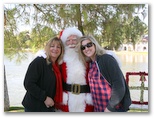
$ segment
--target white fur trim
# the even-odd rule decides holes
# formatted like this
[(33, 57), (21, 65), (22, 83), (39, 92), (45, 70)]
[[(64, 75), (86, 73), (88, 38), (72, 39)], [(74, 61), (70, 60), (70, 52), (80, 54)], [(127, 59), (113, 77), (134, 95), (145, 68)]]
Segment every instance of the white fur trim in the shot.
[(63, 92), (63, 104), (66, 105), (67, 105), (68, 98), (68, 94), (65, 92)]
[(46, 58), (47, 57), (44, 50), (39, 50), (35, 55), (35, 57), (41, 57)]
[(66, 105), (67, 105), (67, 101), (68, 102), (68, 106), (69, 112), (85, 112), (86, 104), (93, 105), (92, 98), (90, 93), (83, 93), (76, 95), (77, 94), (73, 94), (70, 92), (67, 93), (63, 92), (63, 104)]
[(92, 105), (93, 105), (93, 102), (91, 93), (87, 93), (86, 96), (86, 100), (85, 100), (87, 104)]
[(74, 94), (73, 94), (70, 92), (68, 92), (69, 96), (68, 107), (69, 108), (69, 112), (84, 112), (86, 107), (85, 98), (85, 93), (82, 93), (78, 95)]
[(81, 31), (74, 27), (70, 27), (65, 29), (64, 30), (62, 34), (61, 39), (63, 43), (66, 42), (67, 38), (71, 35), (77, 35), (79, 37), (83, 36), (82, 35)]
[(106, 50), (107, 54), (108, 54), (114, 57), (118, 63), (118, 64), (120, 68), (122, 64), (121, 63), (120, 59), (119, 58), (116, 54), (114, 54), (116, 53), (111, 50)]

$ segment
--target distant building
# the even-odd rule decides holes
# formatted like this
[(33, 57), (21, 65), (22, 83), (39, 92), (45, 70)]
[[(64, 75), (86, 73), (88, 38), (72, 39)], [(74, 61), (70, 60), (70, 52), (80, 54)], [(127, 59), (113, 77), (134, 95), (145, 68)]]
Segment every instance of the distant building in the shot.
[(121, 48), (121, 51), (133, 51), (133, 44), (131, 43), (126, 43), (128, 44), (123, 44)]
[(148, 35), (147, 35), (143, 37), (140, 41), (135, 44), (135, 50), (133, 48), (133, 44), (130, 42), (126, 44), (122, 44), (119, 49), (120, 51), (143, 51), (148, 52)]
[(135, 51), (144, 51), (148, 52), (148, 35), (146, 36), (144, 36), (141, 41), (138, 42), (135, 46)]

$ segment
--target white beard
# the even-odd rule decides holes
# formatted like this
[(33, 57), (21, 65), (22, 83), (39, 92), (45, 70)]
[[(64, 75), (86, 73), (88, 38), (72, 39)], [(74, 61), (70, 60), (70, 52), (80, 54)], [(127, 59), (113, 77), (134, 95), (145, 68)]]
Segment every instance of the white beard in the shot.
[(64, 62), (66, 62), (67, 68), (67, 83), (71, 84), (74, 83), (84, 85), (86, 84), (85, 73), (86, 75), (86, 69), (83, 63), (79, 60), (79, 56), (77, 52), (76, 53), (75, 48), (66, 48), (64, 56)]

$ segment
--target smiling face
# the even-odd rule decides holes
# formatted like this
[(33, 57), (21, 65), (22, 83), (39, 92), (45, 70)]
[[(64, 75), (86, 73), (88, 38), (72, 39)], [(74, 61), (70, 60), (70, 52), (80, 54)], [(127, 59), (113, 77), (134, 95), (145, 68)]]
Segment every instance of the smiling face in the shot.
[(83, 40), (81, 43), (81, 49), (84, 55), (92, 59), (93, 60), (95, 60), (95, 49), (96, 51), (95, 46), (89, 39), (85, 39), (87, 40)]
[(78, 42), (77, 37), (76, 35), (71, 35), (67, 38), (66, 42), (66, 46), (68, 46), (70, 48), (75, 48), (75, 46), (76, 46)]
[(59, 42), (57, 41), (53, 41), (50, 46), (50, 52), (51, 60), (54, 61), (58, 58), (61, 53), (61, 46)]

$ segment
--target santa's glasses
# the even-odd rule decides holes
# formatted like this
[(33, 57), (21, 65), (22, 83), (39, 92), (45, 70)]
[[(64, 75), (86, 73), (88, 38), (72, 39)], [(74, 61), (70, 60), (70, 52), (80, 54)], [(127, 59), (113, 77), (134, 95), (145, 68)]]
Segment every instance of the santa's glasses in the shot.
[(93, 46), (93, 43), (91, 42), (87, 43), (86, 45), (82, 45), (81, 48), (81, 50), (85, 50), (86, 47), (89, 48)]

